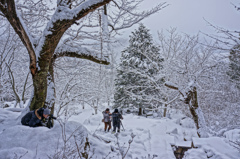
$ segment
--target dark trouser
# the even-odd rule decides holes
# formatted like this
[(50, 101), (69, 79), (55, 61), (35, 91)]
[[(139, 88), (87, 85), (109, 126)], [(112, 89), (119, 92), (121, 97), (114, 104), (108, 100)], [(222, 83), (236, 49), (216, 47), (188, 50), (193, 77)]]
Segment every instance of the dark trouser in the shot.
[(113, 130), (115, 133), (116, 129), (117, 128), (118, 128), (118, 132), (120, 132), (120, 122), (114, 122), (113, 125)]
[(25, 121), (21, 121), (22, 125), (27, 126), (29, 126)]
[(107, 129), (108, 126), (108, 132), (111, 128), (111, 122), (104, 122), (105, 126), (104, 130), (106, 131)]

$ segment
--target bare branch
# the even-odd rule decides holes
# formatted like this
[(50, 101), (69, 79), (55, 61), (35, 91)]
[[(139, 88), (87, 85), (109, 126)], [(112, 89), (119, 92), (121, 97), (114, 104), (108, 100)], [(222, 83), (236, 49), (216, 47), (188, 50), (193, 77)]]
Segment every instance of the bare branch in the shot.
[(113, 7), (118, 9), (119, 10), (114, 9), (112, 12), (112, 14), (109, 14), (109, 21), (110, 19), (108, 26), (110, 26), (112, 28), (111, 32), (113, 31), (117, 32), (116, 31), (131, 27), (132, 26), (138, 23), (149, 16), (163, 9), (169, 5), (165, 2), (159, 4), (155, 7), (150, 10), (146, 11), (138, 12), (134, 12), (135, 9), (136, 11), (139, 5), (143, 0), (137, 1), (122, 1), (124, 0), (115, 1), (117, 0), (113, 1)]
[(14, 93), (15, 97), (17, 101), (17, 103), (20, 102), (20, 98), (18, 94), (17, 93), (15, 86), (15, 81), (12, 70), (11, 70), (10, 66), (6, 63), (6, 65), (8, 68), (9, 77), (11, 81), (12, 89)]
[(26, 77), (23, 89), (22, 96), (22, 100), (24, 101), (25, 94), (26, 88), (27, 83), (30, 72), (28, 72), (27, 77)]
[(178, 90), (178, 86), (177, 88), (176, 86), (171, 84), (167, 82), (164, 84), (164, 85), (169, 88), (173, 89)]

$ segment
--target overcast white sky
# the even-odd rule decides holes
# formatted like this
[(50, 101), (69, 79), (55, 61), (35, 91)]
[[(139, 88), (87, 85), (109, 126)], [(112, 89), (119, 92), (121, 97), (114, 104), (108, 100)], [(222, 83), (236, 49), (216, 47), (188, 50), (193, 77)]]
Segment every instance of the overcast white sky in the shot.
[[(200, 31), (207, 33), (211, 33), (211, 34), (215, 33), (214, 29), (210, 27), (204, 19), (215, 25), (232, 30), (240, 30), (240, 11), (237, 11), (231, 3), (236, 4), (240, 6), (240, 0), (168, 0), (164, 1), (160, 0), (145, 0), (145, 1), (141, 8), (146, 9), (151, 9), (153, 6), (162, 2), (168, 2), (169, 6), (156, 14), (151, 16), (142, 22), (151, 30), (151, 32), (155, 38), (157, 34), (157, 31), (162, 29), (165, 30), (171, 27), (177, 27), (178, 32), (182, 32), (190, 34), (196, 34)], [(134, 27), (128, 30), (127, 32), (135, 30), (133, 29), (138, 26), (134, 26)]]

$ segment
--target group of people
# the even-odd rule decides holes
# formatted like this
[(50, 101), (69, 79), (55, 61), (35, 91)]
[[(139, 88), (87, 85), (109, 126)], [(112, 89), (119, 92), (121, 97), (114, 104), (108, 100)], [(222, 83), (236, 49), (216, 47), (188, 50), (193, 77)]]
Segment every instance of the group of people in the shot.
[(113, 133), (115, 133), (116, 132), (116, 128), (117, 128), (117, 132), (121, 132), (120, 131), (121, 118), (122, 119), (123, 119), (122, 115), (119, 113), (118, 109), (115, 109), (113, 113), (110, 113), (109, 108), (106, 109), (106, 110), (101, 113), (103, 113), (103, 117), (102, 122), (104, 122), (104, 129), (105, 133), (107, 131), (109, 132), (111, 128), (111, 120), (113, 123)]

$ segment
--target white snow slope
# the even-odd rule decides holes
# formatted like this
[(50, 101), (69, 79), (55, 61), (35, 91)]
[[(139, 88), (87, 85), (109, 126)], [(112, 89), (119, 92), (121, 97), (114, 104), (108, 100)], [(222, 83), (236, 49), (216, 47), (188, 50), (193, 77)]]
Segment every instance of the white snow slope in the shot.
[[(91, 156), (98, 159), (107, 158), (115, 159), (122, 158), (120, 153), (125, 154), (128, 148), (128, 142), (131, 138), (132, 133), (136, 135), (125, 158), (128, 159), (140, 159), (144, 158), (149, 159), (155, 157), (155, 159), (175, 159), (175, 157), (171, 145), (191, 146), (192, 142), (196, 148), (192, 148), (185, 153), (185, 159), (240, 159), (240, 152), (232, 146), (229, 140), (234, 141), (240, 139), (240, 129), (225, 133), (226, 138), (212, 137), (200, 139), (197, 136), (194, 124), (192, 120), (178, 113), (172, 113), (171, 118), (148, 118), (136, 116), (131, 114), (123, 115), (124, 118), (123, 123), (125, 131), (122, 130), (118, 135), (118, 143), (116, 135), (109, 132), (105, 133), (103, 130), (102, 115), (100, 111), (97, 115), (92, 115), (92, 108), (85, 108), (80, 115), (72, 116), (66, 125), (66, 130), (65, 132), (57, 121), (53, 129), (49, 129), (45, 127), (32, 128), (25, 126), (19, 125), (15, 118), (21, 113), (12, 111), (5, 109), (0, 109), (0, 159), (10, 159), (17, 158), (25, 159), (66, 158), (78, 158), (79, 152), (84, 152), (84, 146), (80, 145), (81, 141), (86, 141), (86, 137), (88, 137), (90, 144), (90, 150), (88, 146), (89, 157)], [(66, 139), (65, 150), (63, 139)]]

